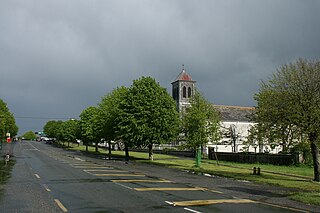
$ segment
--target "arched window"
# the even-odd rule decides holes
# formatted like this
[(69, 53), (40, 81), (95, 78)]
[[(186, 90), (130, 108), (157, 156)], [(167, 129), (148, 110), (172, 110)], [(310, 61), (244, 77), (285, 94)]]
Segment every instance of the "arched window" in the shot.
[(186, 98), (187, 94), (186, 95), (187, 91), (186, 93), (186, 87), (184, 85), (183, 90), (183, 98)]
[(189, 99), (192, 95), (192, 91), (191, 87), (188, 87), (188, 97)]

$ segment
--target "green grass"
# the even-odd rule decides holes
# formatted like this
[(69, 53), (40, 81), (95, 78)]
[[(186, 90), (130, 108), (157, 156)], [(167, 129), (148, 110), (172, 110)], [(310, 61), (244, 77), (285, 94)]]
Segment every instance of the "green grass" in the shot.
[[(288, 174), (303, 176), (311, 178), (313, 178), (313, 168), (312, 168), (308, 166), (300, 165), (302, 166), (280, 166), (268, 164), (261, 164), (257, 163), (255, 164), (239, 163), (233, 162), (219, 161), (220, 164), (225, 165), (231, 166), (244, 168), (248, 169), (252, 169), (254, 167), (259, 167), (264, 171), (274, 172)], [(212, 163), (216, 163), (216, 161), (210, 160), (203, 160), (203, 162), (207, 162), (207, 163), (211, 162)]]
[[(289, 197), (294, 200), (309, 204), (320, 205), (320, 183), (314, 182), (312, 181), (313, 175), (313, 168), (305, 166), (280, 166), (261, 164), (250, 164), (226, 162), (219, 162), (218, 165), (216, 161), (208, 160), (203, 160), (200, 168), (195, 167), (195, 160), (190, 158), (179, 158), (179, 157), (161, 154), (154, 154), (154, 161), (149, 161), (147, 153), (135, 152), (130, 152), (130, 158), (138, 162), (144, 163), (155, 164), (167, 167), (191, 171), (199, 173), (207, 173), (213, 175), (237, 179), (252, 181), (256, 183), (267, 184), (293, 189), (297, 189), (300, 191), (289, 194)], [(124, 157), (124, 151), (112, 151), (112, 157)], [(261, 167), (261, 175), (252, 175), (252, 167)], [(84, 151), (86, 146), (78, 146), (76, 145), (69, 149)], [(97, 154), (102, 155), (106, 155), (106, 150), (99, 147), (99, 151)], [(95, 147), (89, 147), (89, 152), (95, 152)], [(301, 177), (293, 177), (288, 175), (292, 175), (303, 176)], [(279, 174), (268, 173), (270, 172), (279, 173)]]
[(299, 201), (304, 203), (317, 205), (320, 206), (320, 192), (300, 192), (290, 196), (291, 198), (291, 199)]

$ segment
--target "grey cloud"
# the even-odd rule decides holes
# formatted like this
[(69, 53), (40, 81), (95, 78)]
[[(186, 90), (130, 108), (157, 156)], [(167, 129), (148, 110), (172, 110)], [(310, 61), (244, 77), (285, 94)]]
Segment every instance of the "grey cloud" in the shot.
[[(77, 117), (85, 107), (98, 103), (101, 97), (116, 87), (122, 85), (129, 86), (133, 80), (142, 76), (152, 76), (171, 92), (170, 84), (181, 70), (181, 64), (185, 64), (186, 70), (197, 82), (199, 88), (211, 102), (218, 104), (239, 105), (254, 105), (253, 94), (258, 91), (258, 85), (261, 79), (266, 79), (281, 64), (290, 62), (299, 57), (318, 58), (320, 53), (318, 42), (320, 36), (319, 13), (320, 5), (319, 1), (256, 1), (252, 0), (244, 1), (237, 0), (231, 1), (156, 0), (90, 1), (82, 0), (67, 1), (14, 0), (0, 2), (0, 63), (1, 67), (0, 90), (0, 97), (6, 101), (15, 115), (37, 117)], [(46, 120), (38, 120), (18, 119), (22, 133), (31, 129), (36, 130), (41, 129)]]

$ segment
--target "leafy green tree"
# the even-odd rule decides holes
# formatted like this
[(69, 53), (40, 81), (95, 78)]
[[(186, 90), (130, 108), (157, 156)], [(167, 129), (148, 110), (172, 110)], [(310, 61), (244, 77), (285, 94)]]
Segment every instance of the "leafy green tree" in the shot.
[(16, 124), (15, 119), (13, 115), (9, 110), (6, 103), (1, 99), (0, 100), (0, 140), (2, 140), (6, 138), (6, 133), (8, 133), (8, 131), (11, 135), (11, 137), (16, 136), (18, 132), (18, 128)]
[(80, 137), (80, 128), (79, 121), (74, 119), (69, 119), (71, 120), (64, 121), (59, 129), (59, 134), (61, 134), (61, 137), (63, 141), (67, 141), (68, 143), (68, 147), (70, 146), (70, 142), (74, 142), (76, 139)]
[(196, 91), (194, 96), (190, 99), (190, 107), (186, 108), (182, 115), (182, 131), (184, 135), (186, 142), (186, 146), (192, 148), (196, 153), (196, 166), (199, 167), (201, 162), (201, 147), (205, 146), (209, 141), (217, 141), (220, 136), (219, 132), (220, 126), (220, 118), (217, 112), (211, 104), (197, 91)]
[(63, 122), (64, 121), (60, 121), (50, 120), (52, 121), (48, 121), (43, 128), (45, 135), (51, 138), (57, 138), (57, 139), (59, 138), (59, 134), (61, 126)]
[(119, 104), (120, 112), (116, 120), (119, 128), (118, 133), (125, 144), (126, 150), (131, 146), (148, 147), (149, 153), (149, 158), (153, 160), (153, 145), (166, 143), (177, 137), (179, 126), (179, 116), (176, 110), (174, 101), (165, 88), (162, 88), (152, 77), (144, 77), (133, 81), (133, 85), (129, 89), (125, 97)]
[(113, 90), (112, 92), (104, 96), (99, 104), (99, 107), (101, 115), (102, 133), (102, 137), (108, 142), (109, 146), (109, 158), (111, 158), (111, 141), (115, 141), (121, 139), (117, 134), (118, 127), (117, 118), (120, 114), (120, 110), (119, 106), (122, 101), (123, 101), (128, 90), (126, 87), (122, 86)]
[(33, 131), (29, 131), (27, 132), (21, 136), (27, 140), (35, 140), (37, 136), (35, 135)]
[[(286, 64), (280, 67), (270, 80), (261, 83), (259, 93), (255, 94), (255, 99), (257, 102), (256, 115), (255, 120), (267, 130), (277, 132), (273, 135), (283, 136), (283, 132), (287, 133), (293, 131), (289, 137), (289, 139), (302, 142), (301, 138), (306, 138), (310, 145), (311, 151), (313, 158), (314, 176), (314, 180), (320, 182), (319, 161), (320, 117), (320, 61), (311, 61), (300, 59), (294, 63)], [(283, 142), (287, 139), (284, 137)]]
[(98, 144), (101, 138), (102, 126), (100, 109), (99, 108), (94, 106), (91, 106), (82, 111), (80, 115), (80, 124), (81, 138), (86, 145), (86, 151), (88, 151), (88, 145), (93, 142), (95, 142), (96, 152), (98, 152)]

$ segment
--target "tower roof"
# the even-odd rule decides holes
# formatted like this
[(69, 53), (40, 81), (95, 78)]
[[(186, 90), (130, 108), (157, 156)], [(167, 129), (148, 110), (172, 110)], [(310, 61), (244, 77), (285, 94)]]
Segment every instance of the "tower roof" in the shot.
[(191, 76), (185, 71), (184, 66), (182, 70), (180, 73), (174, 81), (174, 82), (179, 81), (189, 81), (194, 82), (196, 81), (192, 80)]

